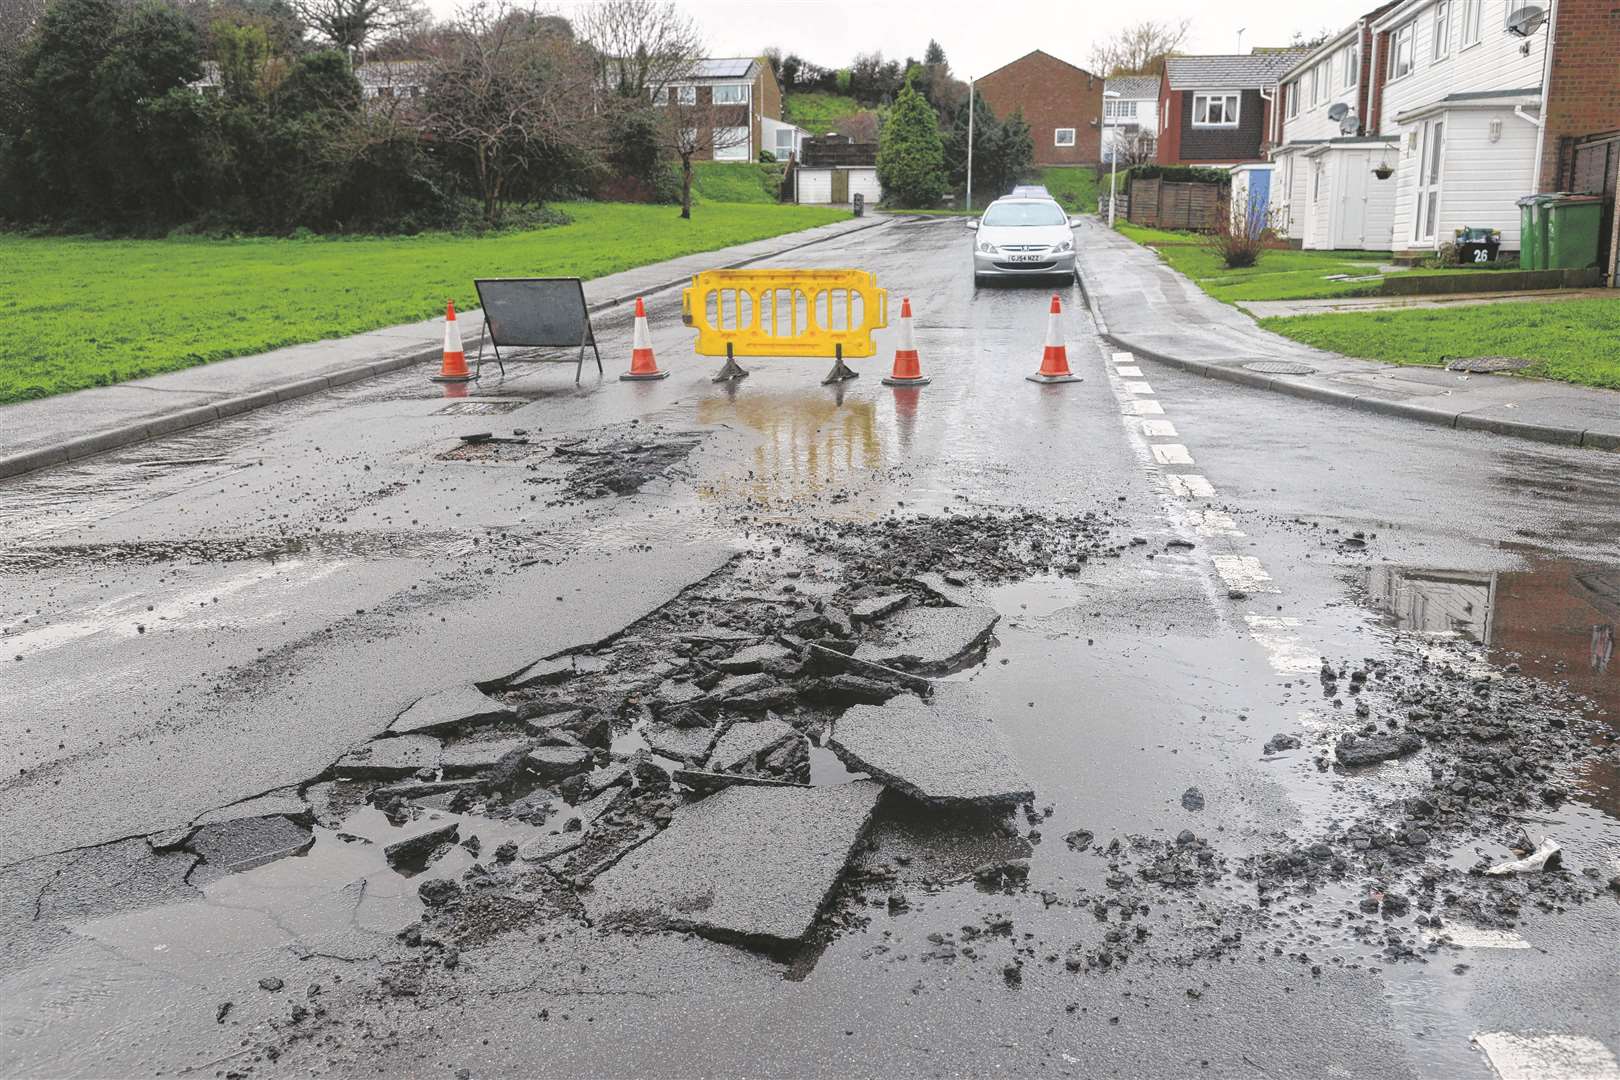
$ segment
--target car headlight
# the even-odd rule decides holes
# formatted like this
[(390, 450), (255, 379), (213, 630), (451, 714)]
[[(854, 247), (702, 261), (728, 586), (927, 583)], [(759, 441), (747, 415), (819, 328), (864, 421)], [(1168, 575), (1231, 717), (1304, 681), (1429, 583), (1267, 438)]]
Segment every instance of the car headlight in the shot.
[(1065, 253), (1073, 250), (1073, 241), (1066, 240), (1059, 243), (1054, 250), (1058, 253)]
[(981, 241), (978, 245), (978, 250), (983, 253), (992, 254), (996, 253), (997, 249), (995, 245), (986, 241)]

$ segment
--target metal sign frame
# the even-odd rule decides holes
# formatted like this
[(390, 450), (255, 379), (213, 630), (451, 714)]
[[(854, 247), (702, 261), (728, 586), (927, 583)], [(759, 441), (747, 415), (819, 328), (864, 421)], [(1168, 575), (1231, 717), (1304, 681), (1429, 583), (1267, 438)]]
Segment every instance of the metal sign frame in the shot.
[[(475, 370), (481, 372), (481, 360), (486, 336), (494, 350), (496, 361), (503, 376), (505, 372), (501, 348), (503, 344), (510, 350), (574, 347), (575, 341), (534, 341), (504, 340), (491, 318), (491, 307), (484, 295), (484, 285), (570, 282), (574, 284), (579, 305), (579, 317), (582, 327), (576, 359), (576, 385), (581, 381), (585, 351), (588, 346), (594, 354), (599, 373), (604, 373), (588, 305), (584, 295), (582, 278), (536, 277), (532, 278), (509, 278), (475, 279), (474, 284), (479, 296), (484, 316)], [(532, 357), (537, 363), (568, 363), (567, 358)]]

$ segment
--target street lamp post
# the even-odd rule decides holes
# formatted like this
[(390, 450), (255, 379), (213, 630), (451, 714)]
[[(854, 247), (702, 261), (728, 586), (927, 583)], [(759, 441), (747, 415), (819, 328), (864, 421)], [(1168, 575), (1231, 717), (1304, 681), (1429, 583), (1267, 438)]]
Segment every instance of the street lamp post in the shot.
[(968, 101), (969, 123), (967, 154), (966, 208), (971, 214), (972, 206), (972, 176), (974, 129), (974, 79), (970, 76), (969, 81), (969, 97)]
[[(1108, 225), (1110, 229), (1114, 228), (1117, 179), (1117, 116), (1114, 129), (1108, 140), (1111, 165)], [(1118, 91), (1104, 89), (1104, 99), (1117, 99), (1121, 97)], [(1109, 126), (1107, 111), (1105, 103), (1103, 122), (1104, 132), (1108, 133)]]

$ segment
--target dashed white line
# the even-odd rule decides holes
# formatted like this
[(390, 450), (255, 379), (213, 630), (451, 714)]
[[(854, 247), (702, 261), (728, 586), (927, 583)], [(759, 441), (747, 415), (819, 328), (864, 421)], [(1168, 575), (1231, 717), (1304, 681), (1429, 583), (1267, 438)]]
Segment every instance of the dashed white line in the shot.
[(1129, 381), (1124, 384), (1126, 391), (1132, 394), (1145, 396), (1154, 394), (1154, 392), (1150, 384), (1144, 381)]
[(1278, 591), (1272, 584), (1272, 580), (1257, 557), (1245, 555), (1215, 554), (1212, 558), (1217, 572), (1230, 589), (1253, 593)]
[(1154, 458), (1159, 464), (1170, 465), (1191, 465), (1195, 464), (1194, 460), (1184, 444), (1152, 444), (1150, 448)]
[(1115, 369), (1121, 377), (1140, 378), (1144, 378), (1142, 368), (1135, 366), (1120, 366)]
[(1127, 408), (1137, 415), (1162, 415), (1164, 411), (1162, 404), (1156, 400), (1135, 400), (1127, 403)]
[(1129, 352), (1116, 352), (1111, 354), (1111, 359), (1116, 365), (1121, 364), (1135, 364), (1136, 360), (1133, 354)]
[(1220, 536), (1243, 537), (1244, 533), (1236, 527), (1234, 519), (1224, 511), (1208, 507), (1196, 508), (1191, 513), (1195, 531), (1206, 537)]
[(1313, 673), (1319, 670), (1321, 662), (1319, 657), (1306, 651), (1300, 642), (1297, 633), (1300, 622), (1297, 618), (1249, 613), (1245, 615), (1251, 636), (1266, 652), (1273, 670), (1283, 675), (1297, 675)]
[(1182, 498), (1197, 499), (1207, 499), (1216, 497), (1212, 484), (1204, 477), (1196, 474), (1166, 474), (1165, 478), (1172, 494)]
[(1427, 934), (1429, 941), (1439, 941), (1442, 937), (1450, 939), (1450, 943), (1458, 947), (1467, 948), (1531, 949), (1531, 944), (1514, 931), (1492, 929), (1456, 924), (1450, 924)]
[(1473, 1039), (1484, 1051), (1490, 1063), (1502, 1080), (1620, 1080), (1620, 1067), (1613, 1053), (1599, 1040), (1586, 1036), (1558, 1034), (1529, 1035), (1506, 1032), (1477, 1033)]
[(1166, 437), (1173, 438), (1178, 437), (1178, 433), (1172, 422), (1168, 420), (1144, 420), (1142, 426), (1143, 434), (1149, 437)]

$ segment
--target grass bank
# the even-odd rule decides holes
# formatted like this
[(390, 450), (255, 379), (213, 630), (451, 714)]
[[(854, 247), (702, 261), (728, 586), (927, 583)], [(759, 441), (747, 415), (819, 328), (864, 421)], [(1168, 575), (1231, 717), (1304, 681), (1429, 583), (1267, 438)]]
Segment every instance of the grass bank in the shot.
[(694, 162), (693, 188), (695, 200), (712, 203), (743, 204), (778, 204), (783, 167), (771, 164), (739, 162)]
[[(1052, 196), (1070, 213), (1090, 213), (1097, 209), (1099, 183), (1094, 167), (1051, 166), (1041, 169), (1036, 182), (1044, 185)], [(1106, 178), (1102, 183), (1102, 190), (1106, 191)]]
[(233, 357), (420, 320), (442, 313), (446, 296), (473, 308), (475, 277), (567, 275), (594, 278), (659, 261), (818, 226), (847, 216), (837, 209), (804, 206), (703, 204), (687, 222), (670, 206), (585, 203), (561, 205), (572, 223), (538, 230), (485, 236), (446, 234), (374, 238), (102, 240), (86, 238), (37, 238), (0, 234), (0, 321), (13, 329), (0, 344), (0, 403), (115, 383)]
[(821, 135), (832, 129), (838, 122), (863, 111), (864, 107), (851, 96), (822, 92), (795, 93), (784, 95), (783, 104), (783, 119), (807, 130), (813, 135)]
[(1620, 389), (1620, 302), (1606, 299), (1582, 299), (1552, 302), (1531, 300), (1446, 308), (1387, 310), (1261, 319), (1263, 327), (1306, 344), (1348, 355), (1398, 364), (1442, 366), (1452, 358), (1486, 356), (1511, 356), (1535, 361), (1523, 374), (1601, 388)]

